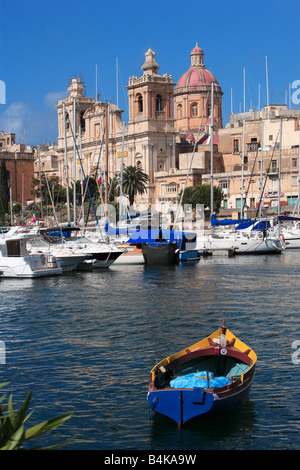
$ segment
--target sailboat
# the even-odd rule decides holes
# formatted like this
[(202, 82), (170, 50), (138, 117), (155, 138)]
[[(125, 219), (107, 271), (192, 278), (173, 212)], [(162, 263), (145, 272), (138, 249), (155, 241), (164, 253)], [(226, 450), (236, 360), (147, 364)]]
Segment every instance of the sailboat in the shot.
[[(229, 255), (246, 254), (262, 254), (281, 253), (286, 249), (285, 241), (275, 229), (272, 229), (261, 220), (261, 209), (263, 189), (262, 184), (262, 163), (261, 166), (261, 196), (258, 211), (260, 211), (260, 216), (257, 215), (254, 219), (243, 219), (244, 214), (243, 211), (244, 206), (243, 189), (243, 180), (241, 185), (242, 189), (241, 198), (241, 219), (233, 220), (217, 220), (214, 213), (211, 214), (211, 219), (212, 233), (205, 237), (199, 238), (197, 247), (200, 249), (205, 249), (211, 252), (227, 251)], [(262, 125), (262, 140), (261, 151), (263, 155), (263, 122)], [(221, 230), (215, 230), (215, 227), (228, 227)], [(246, 130), (243, 124), (243, 135)], [(236, 226), (233, 228), (227, 228), (230, 226)], [(243, 154), (243, 164), (244, 162), (244, 152)]]
[[(69, 120), (69, 127), (72, 134), (74, 145), (74, 156), (76, 151), (81, 166), (81, 170), (95, 218), (97, 227), (99, 231), (99, 240), (93, 241), (82, 233), (79, 227), (75, 226), (75, 207), (74, 208), (74, 226), (72, 227), (70, 221), (70, 215), (68, 191), (67, 189), (67, 194), (68, 222), (66, 227), (53, 227), (46, 229), (40, 229), (40, 233), (50, 242), (50, 249), (55, 251), (55, 253), (67, 250), (72, 256), (81, 258), (76, 267), (77, 270), (90, 270), (109, 267), (124, 251), (109, 243), (103, 239), (98, 219), (82, 164), (82, 159), (77, 146), (72, 125)], [(65, 155), (66, 177), (66, 187), (68, 188), (68, 174), (67, 170), (68, 164), (67, 160), (66, 137), (66, 129), (65, 132)], [(107, 117), (107, 109), (106, 114)], [(74, 205), (75, 206), (75, 198)]]

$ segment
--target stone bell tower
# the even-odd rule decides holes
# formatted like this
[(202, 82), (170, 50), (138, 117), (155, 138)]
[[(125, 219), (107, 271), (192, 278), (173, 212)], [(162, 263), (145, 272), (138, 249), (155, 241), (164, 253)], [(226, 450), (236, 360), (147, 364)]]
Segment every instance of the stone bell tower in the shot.
[(158, 73), (159, 66), (155, 59), (155, 54), (150, 48), (145, 54), (145, 61), (142, 67), (143, 75), (140, 77), (130, 77), (128, 86), (129, 112), (129, 117), (127, 138), (129, 153), (128, 157), (131, 165), (139, 166), (149, 175), (150, 181), (148, 191), (148, 202), (151, 203), (154, 195), (153, 174), (158, 171), (171, 168), (175, 166), (175, 134), (173, 110), (173, 90), (175, 85), (172, 76), (165, 74), (161, 76)]

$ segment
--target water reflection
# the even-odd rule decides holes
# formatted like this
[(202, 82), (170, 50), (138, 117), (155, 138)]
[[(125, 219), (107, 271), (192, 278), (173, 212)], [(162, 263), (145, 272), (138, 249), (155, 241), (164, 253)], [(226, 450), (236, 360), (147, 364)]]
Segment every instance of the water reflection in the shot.
[[(7, 362), (1, 367), (2, 381), (11, 381), (9, 388), (16, 400), (22, 401), (29, 390), (33, 390), (34, 419), (38, 422), (47, 417), (74, 410), (74, 416), (67, 427), (57, 428), (55, 441), (76, 435), (76, 439), (67, 446), (71, 449), (270, 449), (300, 448), (299, 423), (300, 407), (299, 392), (300, 366), (291, 363), (292, 341), (300, 340), (299, 271), (299, 256), (292, 253), (269, 257), (215, 257), (203, 259), (193, 265), (183, 264), (169, 268), (148, 268), (144, 266), (113, 266), (108, 270), (91, 273), (70, 273), (54, 278), (19, 280), (1, 279), (0, 338), (6, 344)], [(147, 392), (150, 370), (161, 359), (194, 343), (214, 331), (221, 325), (224, 317), (228, 328), (257, 353), (258, 359), (255, 378), (248, 401), (233, 414), (225, 418), (191, 423), (182, 433), (178, 430), (176, 424), (150, 412), (147, 401)]]

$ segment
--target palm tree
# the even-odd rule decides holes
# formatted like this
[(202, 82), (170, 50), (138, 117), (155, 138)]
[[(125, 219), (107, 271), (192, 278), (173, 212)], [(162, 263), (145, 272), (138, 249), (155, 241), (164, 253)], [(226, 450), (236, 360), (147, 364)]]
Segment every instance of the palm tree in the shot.
[(122, 191), (124, 194), (128, 195), (130, 206), (132, 206), (134, 202), (135, 194), (141, 194), (145, 193), (147, 184), (149, 181), (149, 176), (145, 173), (138, 167), (134, 166), (128, 166), (123, 170)]

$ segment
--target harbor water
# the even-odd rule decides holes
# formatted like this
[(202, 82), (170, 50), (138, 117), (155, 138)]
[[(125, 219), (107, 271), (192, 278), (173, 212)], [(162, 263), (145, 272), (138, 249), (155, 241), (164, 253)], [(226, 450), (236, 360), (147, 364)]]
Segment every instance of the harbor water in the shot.
[[(111, 266), (108, 270), (80, 273), (68, 273), (61, 276), (30, 280), (4, 279), (0, 280), (0, 339), (5, 345), (5, 358), (0, 365), (0, 383), (9, 382), (0, 392), (0, 396), (12, 394), (15, 408), (19, 409), (29, 390), (33, 392), (30, 410), (35, 409), (28, 426), (65, 413), (74, 413), (70, 420), (34, 443), (48, 446), (72, 438), (63, 448), (71, 450), (300, 450), (300, 357), (297, 352), (300, 347), (300, 251), (291, 250), (279, 255), (246, 256), (242, 257), (212, 256), (193, 263), (182, 263), (173, 267)], [(209, 420), (205, 419), (190, 423), (184, 430), (179, 430), (176, 424), (162, 416), (154, 415), (148, 406), (147, 397), (150, 370), (159, 361), (167, 356), (193, 344), (219, 328), (224, 318), (229, 329), (256, 352), (258, 359), (254, 381), (248, 399), (241, 408), (232, 414)]]

